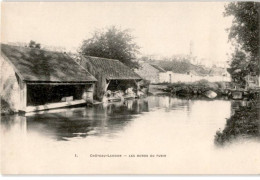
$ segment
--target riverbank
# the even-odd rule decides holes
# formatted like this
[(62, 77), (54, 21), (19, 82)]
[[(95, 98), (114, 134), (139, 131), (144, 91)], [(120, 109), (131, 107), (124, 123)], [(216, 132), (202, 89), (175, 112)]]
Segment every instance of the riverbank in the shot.
[(249, 101), (247, 106), (243, 107), (243, 106), (239, 107), (235, 112), (227, 121), (224, 129), (222, 130), (217, 131), (215, 137), (215, 144), (218, 145), (223, 145), (234, 140), (238, 138), (255, 138), (259, 140), (260, 140), (260, 103), (259, 96), (260, 98), (260, 93), (258, 93), (254, 95), (253, 99)]
[(213, 83), (206, 80), (202, 80), (200, 81), (189, 83), (181, 83), (161, 84), (156, 85), (162, 87), (158, 89), (168, 93), (180, 96), (192, 96), (197, 95), (195, 96), (204, 95), (204, 93), (208, 91), (212, 91), (216, 93), (218, 96), (222, 95), (226, 93), (225, 90), (227, 87), (227, 83), (223, 82), (215, 82)]
[(260, 89), (259, 88), (247, 89), (235, 89), (233, 84), (229, 82), (210, 82), (206, 80), (202, 80), (200, 81), (189, 83), (180, 83), (182, 82), (176, 83), (162, 83), (154, 85), (156, 90), (171, 95), (175, 95), (181, 97), (186, 97), (190, 98), (197, 97), (206, 97), (211, 99), (224, 97), (229, 99), (244, 100), (250, 100), (254, 99), (254, 96), (260, 93)]

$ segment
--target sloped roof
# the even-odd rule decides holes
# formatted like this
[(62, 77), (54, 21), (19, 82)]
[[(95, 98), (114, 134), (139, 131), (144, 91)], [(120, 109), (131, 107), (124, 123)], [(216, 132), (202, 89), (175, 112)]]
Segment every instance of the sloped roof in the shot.
[(155, 63), (159, 66), (161, 67), (167, 71), (171, 71), (175, 73), (185, 74), (190, 71), (190, 64), (186, 62), (180, 61), (170, 61), (164, 60), (158, 61), (160, 60), (153, 62)]
[(150, 64), (151, 66), (158, 70), (160, 71), (158, 72), (166, 72), (164, 69), (154, 64)]
[(22, 80), (32, 82), (72, 82), (92, 82), (96, 81), (95, 77), (91, 75), (88, 71), (78, 64), (70, 57), (66, 54), (59, 52), (49, 51), (33, 48), (31, 48), (1, 44), (1, 51), (4, 56), (11, 62), (17, 73), (21, 76)]
[(194, 65), (188, 62), (182, 61), (177, 61), (161, 60), (157, 60), (159, 61), (154, 61), (155, 64), (161, 67), (165, 70), (167, 71), (171, 71), (175, 73), (184, 74), (188, 73), (189, 72), (197, 75), (204, 76), (208, 74), (208, 70), (200, 66)]
[(96, 69), (104, 75), (106, 76), (106, 79), (111, 80), (140, 80), (142, 79), (138, 74), (133, 71), (127, 66), (118, 60), (104, 58), (88, 56), (80, 57), (83, 58), (81, 64), (83, 67), (87, 66), (85, 62), (84, 64), (84, 61), (87, 61), (91, 63), (95, 69)]

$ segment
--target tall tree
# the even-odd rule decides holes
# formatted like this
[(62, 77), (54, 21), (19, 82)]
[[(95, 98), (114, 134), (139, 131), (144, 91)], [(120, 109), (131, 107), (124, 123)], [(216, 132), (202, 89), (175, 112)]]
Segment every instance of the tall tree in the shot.
[(260, 3), (256, 2), (231, 2), (225, 7), (225, 11), (224, 16), (232, 16), (234, 17), (231, 28), (229, 28), (229, 39), (235, 46), (235, 51), (232, 55), (231, 63), (231, 67), (229, 71), (234, 81), (235, 81), (243, 85), (245, 84), (245, 76), (251, 73), (256, 74), (254, 75), (259, 75), (260, 67), (259, 58), (260, 52), (259, 37), (260, 39), (259, 32), (259, 21), (260, 7)]
[(119, 29), (114, 26), (111, 27), (103, 31), (99, 30), (94, 32), (93, 37), (83, 41), (83, 43), (80, 49), (80, 53), (83, 55), (93, 56), (119, 60), (123, 63), (131, 68), (137, 68), (139, 64), (135, 61), (139, 48), (135, 42), (133, 37), (128, 29), (124, 30)]

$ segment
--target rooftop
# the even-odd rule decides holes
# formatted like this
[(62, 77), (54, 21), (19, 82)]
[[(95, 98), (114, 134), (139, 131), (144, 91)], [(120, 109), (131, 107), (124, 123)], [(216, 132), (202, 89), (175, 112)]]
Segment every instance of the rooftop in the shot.
[(87, 65), (86, 61), (87, 61), (93, 65), (97, 70), (106, 76), (106, 79), (111, 80), (130, 80), (128, 79), (135, 80), (141, 80), (142, 78), (128, 67), (118, 60), (103, 58), (99, 57), (85, 56), (83, 57), (82, 55), (82, 60), (80, 64), (84, 67), (88, 66)]
[(16, 46), (1, 44), (1, 52), (4, 58), (10, 62), (13, 66), (16, 72), (20, 77), (23, 81), (34, 82), (34, 81), (39, 82), (92, 82), (96, 81), (95, 77), (90, 74), (87, 70), (78, 64), (69, 56), (65, 53), (43, 50), (35, 48)]

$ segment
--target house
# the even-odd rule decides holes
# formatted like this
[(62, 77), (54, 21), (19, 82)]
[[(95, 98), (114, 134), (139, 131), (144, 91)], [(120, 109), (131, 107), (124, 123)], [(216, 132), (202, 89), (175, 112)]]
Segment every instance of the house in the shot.
[(223, 72), (225, 71), (219, 73), (213, 72), (215, 73), (211, 72), (206, 74), (203, 74), (195, 70), (187, 70), (189, 71), (177, 72), (171, 71), (167, 71), (164, 73), (160, 73), (160, 82), (166, 82), (173, 83), (182, 82), (187, 83), (194, 82), (202, 80), (206, 80), (210, 82), (230, 82), (231, 80), (230, 76), (227, 72)]
[(194, 82), (202, 79), (205, 78), (205, 75), (207, 72), (203, 67), (191, 64), (190, 62), (184, 61), (179, 61), (171, 60), (173, 61), (166, 60), (162, 60), (160, 61), (154, 61), (155, 64), (165, 70), (165, 72), (161, 72), (159, 75), (159, 79), (160, 83), (166, 82), (169, 83), (174, 83), (181, 82), (185, 83)]
[[(188, 82), (193, 82), (206, 77), (200, 73), (195, 71), (196, 70), (190, 70), (189, 66), (187, 66), (187, 64), (180, 62), (168, 62), (171, 64), (166, 64), (165, 69), (158, 65), (152, 63), (144, 62), (142, 63), (141, 64), (141, 68), (135, 71), (138, 74), (143, 78), (147, 80), (150, 80), (150, 82), (155, 84), (158, 83), (167, 83)], [(169, 66), (171, 68), (166, 71), (166, 70)]]
[(123, 98), (127, 98), (128, 96), (132, 97), (136, 97), (137, 91), (139, 88), (139, 82), (143, 79), (128, 67), (118, 60), (104, 58), (88, 56), (78, 56), (80, 57), (75, 57), (75, 61), (88, 70), (92, 74), (93, 74), (98, 81), (96, 82), (95, 86), (94, 95), (97, 100), (104, 100), (104, 98), (108, 98), (108, 100), (113, 100), (113, 99), (117, 100)]
[(28, 112), (49, 109), (75, 105), (82, 104), (93, 101), (93, 94), (94, 84), (97, 79), (93, 76), (85, 69), (78, 64), (69, 56), (65, 53), (42, 50), (41, 49), (24, 47), (1, 44), (1, 97), (7, 102), (14, 111), (21, 111)]
[(160, 73), (160, 82), (175, 83), (181, 82), (184, 83), (188, 83), (198, 81), (205, 78), (206, 77), (193, 71), (185, 71), (181, 72), (167, 71), (164, 73)]
[(162, 68), (154, 64), (149, 63), (145, 62), (141, 62), (140, 64), (140, 68), (135, 70), (135, 72), (139, 75), (144, 79), (150, 81), (150, 83), (158, 83), (162, 82), (160, 80), (160, 75), (158, 74), (163, 73), (167, 72)]
[(160, 61), (156, 61), (153, 63), (155, 63), (160, 67), (166, 71), (164, 72), (159, 73), (159, 82), (161, 83), (165, 82), (170, 83), (175, 83), (180, 82), (187, 83), (194, 82), (202, 80), (207, 80), (211, 82), (221, 82), (219, 81), (226, 82), (230, 82), (231, 78), (229, 74), (225, 68), (216, 67), (214, 68), (209, 69), (202, 66), (190, 64), (189, 62), (182, 61), (171, 61), (164, 60)]
[(173, 75), (174, 77), (174, 73), (171, 71), (167, 71), (159, 73), (159, 82), (162, 83), (173, 83), (174, 82)]
[(210, 69), (208, 74), (206, 78), (206, 80), (208, 80), (210, 82), (231, 82), (231, 77), (229, 73), (227, 72), (226, 68), (218, 67), (214, 67)]

